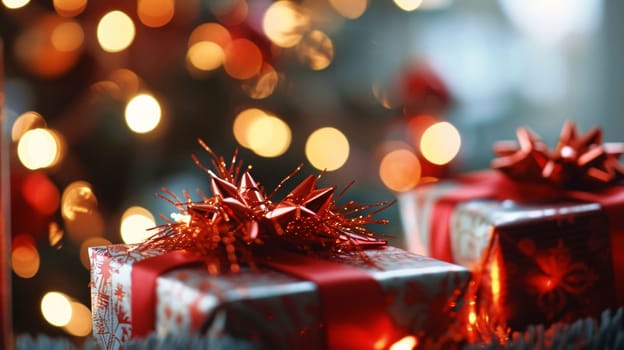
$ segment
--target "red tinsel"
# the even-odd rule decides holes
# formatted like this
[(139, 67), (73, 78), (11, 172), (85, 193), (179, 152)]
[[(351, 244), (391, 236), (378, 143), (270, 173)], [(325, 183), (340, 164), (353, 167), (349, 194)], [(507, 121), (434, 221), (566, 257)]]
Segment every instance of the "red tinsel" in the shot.
[(371, 224), (386, 224), (387, 220), (373, 219), (374, 215), (393, 204), (385, 202), (364, 205), (351, 201), (339, 206), (334, 195), (335, 187), (317, 188), (317, 181), (320, 176), (308, 176), (280, 201), (275, 203), (271, 201), (273, 195), (300, 170), (301, 165), (281, 182), (271, 194), (267, 195), (262, 187), (253, 178), (248, 170), (242, 171), (243, 167), (235, 152), (229, 165), (202, 141), (198, 140), (201, 146), (211, 155), (213, 171), (201, 164), (197, 157), (193, 156), (195, 163), (210, 176), (212, 196), (207, 196), (200, 191), (201, 201), (193, 201), (188, 193), (184, 193), (185, 200), (180, 200), (176, 195), (164, 188), (160, 197), (174, 205), (180, 212), (172, 215), (173, 221), (165, 217), (167, 224), (157, 227), (158, 232), (138, 247), (142, 249), (158, 248), (168, 251), (183, 249), (197, 253), (205, 257), (208, 270), (212, 273), (219, 273), (226, 267), (233, 272), (239, 271), (241, 263), (254, 266), (254, 253), (263, 247), (277, 248), (329, 257), (344, 253), (361, 253), (361, 248), (387, 245), (387, 240), (376, 238), (374, 233), (364, 226)]
[(510, 141), (497, 142), (494, 146), (494, 153), (499, 157), (492, 161), (492, 167), (500, 170), (516, 180), (543, 183), (548, 183), (560, 188), (572, 189), (576, 188), (585, 189), (609, 185), (624, 179), (624, 169), (619, 162), (618, 158), (624, 153), (624, 143), (602, 143), (602, 130), (596, 127), (584, 135), (580, 135), (574, 123), (568, 121), (563, 126), (557, 146), (553, 151), (534, 133), (527, 128), (519, 128), (517, 132), (518, 142)]

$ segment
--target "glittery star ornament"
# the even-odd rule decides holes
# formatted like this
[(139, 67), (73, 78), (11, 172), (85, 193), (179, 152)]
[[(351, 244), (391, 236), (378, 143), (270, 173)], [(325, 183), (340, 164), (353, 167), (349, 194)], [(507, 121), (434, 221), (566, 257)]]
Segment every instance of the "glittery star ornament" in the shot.
[(248, 170), (241, 173), (242, 165), (235, 152), (229, 166), (222, 157), (218, 157), (205, 143), (199, 140), (200, 145), (211, 155), (214, 171), (201, 164), (197, 157), (193, 156), (195, 163), (210, 176), (210, 185), (212, 196), (207, 196), (200, 191), (201, 201), (193, 201), (188, 193), (184, 193), (185, 200), (181, 200), (165, 188), (160, 196), (178, 208), (179, 213), (172, 214), (173, 220), (163, 217), (168, 223), (155, 228), (159, 231), (138, 248), (159, 248), (166, 251), (184, 249), (204, 256), (209, 272), (218, 273), (227, 270), (237, 272), (242, 264), (255, 266), (256, 259), (254, 255), (264, 247), (283, 249), (327, 257), (344, 253), (361, 253), (362, 248), (384, 246), (388, 241), (375, 237), (375, 233), (365, 227), (370, 224), (386, 224), (387, 220), (373, 219), (375, 215), (394, 203), (381, 202), (364, 206), (349, 200), (346, 204), (338, 205), (334, 196), (335, 187), (317, 188), (318, 176), (308, 176), (280, 201), (274, 203), (271, 199), (280, 188), (300, 170), (300, 166), (283, 180), (269, 196), (252, 176)]
[(584, 135), (580, 135), (576, 125), (568, 120), (563, 126), (556, 148), (551, 151), (541, 140), (537, 135), (527, 128), (519, 128), (517, 132), (518, 142), (506, 141), (496, 143), (493, 148), (494, 152), (498, 157), (492, 161), (492, 167), (501, 170), (515, 180), (537, 183), (547, 183), (558, 188), (573, 189), (590, 189), (610, 185), (624, 178), (624, 169), (618, 159), (624, 152), (624, 143), (602, 143), (602, 129), (594, 128)]

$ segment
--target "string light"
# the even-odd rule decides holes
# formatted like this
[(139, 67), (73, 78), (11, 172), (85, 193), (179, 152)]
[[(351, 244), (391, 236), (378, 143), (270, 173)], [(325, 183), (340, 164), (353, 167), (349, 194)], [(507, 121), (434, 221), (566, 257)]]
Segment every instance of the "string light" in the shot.
[(227, 46), (225, 51), (226, 55), (224, 64), (224, 68), (227, 74), (233, 78), (242, 80), (251, 78), (259, 73), (263, 62), (262, 53), (255, 43), (247, 39), (240, 38), (234, 40)]
[(418, 185), (421, 175), (421, 166), (419, 161), (415, 154), (406, 149), (398, 149), (390, 152), (385, 155), (382, 160), (379, 167), (379, 175), (385, 186), (394, 191), (401, 192), (407, 191)]
[(308, 138), (305, 147), (305, 153), (308, 160), (316, 169), (322, 170), (333, 171), (338, 169), (344, 165), (348, 158), (349, 154), (349, 142), (345, 135), (338, 129), (331, 127), (326, 127), (315, 130)]
[(459, 133), (453, 125), (447, 122), (438, 122), (425, 130), (421, 138), (420, 145), (420, 149), (424, 157), (433, 164), (442, 165), (449, 163), (458, 153), (461, 145), (461, 138)]
[(18, 9), (23, 7), (30, 3), (30, 0), (2, 0), (2, 2), (6, 8), (11, 9)]
[(25, 167), (32, 170), (50, 167), (56, 164), (60, 157), (60, 147), (58, 139), (50, 129), (37, 128), (26, 131), (19, 140), (17, 150), (19, 160)]
[(304, 12), (299, 5), (291, 1), (282, 0), (272, 3), (265, 13), (263, 19), (263, 29), (268, 38), (277, 46), (286, 48), (295, 46), (299, 42), (309, 26), (310, 21), (308, 17)]
[(415, 10), (419, 8), (424, 0), (394, 0), (395, 4), (401, 9), (407, 12), (410, 12)]
[(14, 273), (18, 276), (26, 279), (34, 277), (38, 272), (40, 265), (40, 256), (35, 244), (34, 239), (29, 234), (20, 234), (12, 238), (11, 267)]
[(358, 18), (366, 11), (367, 7), (367, 0), (329, 0), (329, 2), (334, 9), (342, 16), (349, 19), (354, 19)]
[(120, 231), (122, 240), (127, 244), (139, 243), (144, 241), (154, 233), (147, 230), (156, 226), (155, 219), (153, 215), (145, 208), (138, 206), (134, 206), (127, 209), (123, 214), (121, 220)]
[(141, 23), (148, 27), (156, 28), (164, 26), (170, 22), (173, 19), (175, 11), (175, 4), (174, 0), (137, 0), (137, 14)]
[(55, 10), (60, 16), (67, 17), (74, 17), (78, 15), (83, 12), (87, 5), (87, 0), (53, 0), (53, 5)]
[(290, 128), (284, 121), (277, 117), (265, 114), (264, 116), (256, 119), (251, 122), (248, 128), (247, 140), (250, 148), (255, 153), (263, 157), (276, 157), (281, 155), (289, 148), (291, 141), (291, 132)]
[(322, 70), (328, 67), (332, 61), (334, 54), (333, 42), (326, 34), (319, 30), (313, 30), (305, 35), (296, 47), (296, 52), (300, 61), (312, 69), (317, 71)]
[(61, 327), (66, 326), (70, 321), (72, 317), (72, 307), (69, 299), (65, 294), (58, 292), (51, 291), (46, 293), (41, 300), (41, 311), (46, 321), (54, 326)]
[(123, 51), (131, 45), (135, 36), (135, 27), (131, 18), (123, 12), (118, 10), (114, 10), (104, 15), (100, 20), (97, 27), (97, 38), (100, 45), (104, 51), (113, 53)]
[(136, 133), (147, 133), (155, 129), (159, 124), (161, 117), (161, 107), (157, 100), (152, 95), (146, 94), (140, 94), (131, 99), (126, 106), (125, 113), (125, 117), (126, 123), (130, 130)]
[(236, 116), (233, 125), (233, 133), (238, 143), (242, 146), (246, 148), (251, 148), (249, 141), (250, 137), (250, 128), (253, 123), (257, 120), (266, 116), (265, 112), (259, 109), (255, 108), (250, 108), (242, 111)]
[(89, 308), (83, 304), (75, 301), (71, 301), (70, 304), (71, 312), (71, 316), (67, 324), (62, 327), (68, 333), (74, 336), (81, 337), (85, 337), (90, 335), (92, 330), (92, 325), (91, 312)]

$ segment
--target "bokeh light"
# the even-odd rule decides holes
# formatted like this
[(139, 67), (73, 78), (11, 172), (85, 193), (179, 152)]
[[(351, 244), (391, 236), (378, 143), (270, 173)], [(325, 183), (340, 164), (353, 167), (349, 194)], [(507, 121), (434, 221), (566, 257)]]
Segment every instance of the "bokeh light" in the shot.
[(422, 4), (423, 0), (394, 0), (395, 4), (401, 9), (408, 12), (413, 11), (420, 7), (421, 3)]
[(457, 129), (451, 124), (447, 122), (439, 122), (426, 129), (421, 138), (420, 145), (420, 150), (423, 156), (430, 162), (437, 165), (444, 165), (451, 161), (459, 152), (461, 144), (461, 138)]
[(242, 89), (246, 92), (248, 96), (254, 99), (263, 99), (268, 97), (274, 93), (279, 81), (279, 75), (271, 65), (265, 62), (262, 67), (260, 72), (256, 76), (242, 82)]
[(222, 47), (216, 43), (211, 41), (201, 41), (194, 44), (188, 49), (187, 58), (190, 64), (196, 69), (203, 71), (211, 71), (220, 67), (223, 63), (225, 59), (225, 54)]
[(83, 266), (88, 270), (90, 266), (89, 254), (88, 249), (91, 247), (108, 245), (113, 244), (109, 240), (102, 237), (92, 237), (82, 242), (80, 246), (80, 260)]
[(265, 13), (263, 19), (263, 29), (268, 38), (277, 46), (286, 48), (295, 46), (301, 39), (303, 35), (307, 30), (309, 26), (310, 20), (308, 16), (297, 3), (290, 1), (283, 0), (272, 3)]
[(61, 214), (63, 218), (70, 221), (76, 219), (77, 215), (87, 213), (90, 211), (97, 209), (97, 199), (93, 192), (90, 184), (85, 181), (77, 181), (68, 185), (63, 192), (61, 200), (62, 204), (61, 209)]
[[(54, 14), (36, 17), (30, 21), (28, 26), (17, 36), (13, 47), (16, 60), (33, 74), (47, 78), (59, 77), (67, 72), (79, 61), (84, 34), (78, 24), (70, 20), (65, 19)], [(61, 38), (60, 34), (68, 36)]]
[(318, 30), (313, 30), (305, 35), (296, 47), (296, 52), (299, 60), (313, 70), (322, 70), (329, 66), (333, 59), (334, 55), (334, 48), (332, 40), (324, 33)]
[(83, 12), (87, 4), (87, 0), (53, 0), (53, 5), (55, 10), (60, 16), (67, 17), (74, 17), (78, 15)]
[(17, 142), (26, 131), (37, 128), (43, 128), (47, 127), (45, 119), (38, 113), (33, 111), (29, 111), (22, 114), (17, 118), (13, 124), (11, 132), (11, 137), (12, 141)]
[(266, 116), (266, 113), (262, 110), (255, 108), (250, 108), (242, 111), (236, 116), (233, 125), (233, 133), (238, 143), (242, 146), (246, 148), (250, 148), (249, 137), (250, 133), (249, 132), (250, 126), (257, 120)]
[(289, 126), (280, 118), (268, 114), (252, 121), (249, 126), (247, 132), (247, 141), (251, 150), (255, 153), (263, 157), (276, 157), (282, 155), (289, 148), (291, 141), (291, 131)]
[(19, 140), (17, 150), (19, 160), (25, 167), (31, 170), (50, 167), (54, 165), (60, 160), (62, 149), (61, 141), (56, 133), (49, 129), (39, 128), (35, 128), (25, 132)]
[(59, 227), (58, 223), (54, 222), (50, 222), (48, 226), (48, 241), (50, 245), (50, 246), (60, 248), (61, 244), (61, 241), (64, 236), (64, 231)]
[(415, 349), (418, 344), (418, 340), (416, 336), (410, 335), (402, 338), (390, 346), (389, 350), (411, 350)]
[(231, 40), (231, 36), (228, 30), (223, 26), (217, 23), (208, 22), (197, 26), (192, 32), (190, 36), (189, 35), (188, 46), (190, 47), (197, 43), (202, 41), (206, 41), (213, 42), (219, 45), (223, 48), (230, 44)]
[(3, 5), (7, 8), (10, 9), (18, 9), (23, 7), (30, 3), (30, 0), (2, 0)]
[(26, 279), (34, 277), (38, 272), (40, 265), (40, 257), (33, 238), (27, 234), (20, 234), (12, 238), (11, 266), (15, 274), (20, 277)]
[(92, 318), (91, 312), (89, 308), (83, 304), (75, 301), (70, 301), (71, 313), (71, 318), (63, 328), (66, 332), (74, 336), (81, 337), (85, 337), (91, 334), (92, 328)]
[(347, 137), (338, 129), (331, 127), (324, 127), (317, 130), (310, 134), (306, 142), (305, 149), (305, 153), (308, 160), (315, 169), (331, 171), (338, 169), (343, 166), (349, 157), (350, 147)]
[(123, 214), (121, 219), (120, 232), (122, 240), (127, 244), (139, 243), (144, 241), (156, 232), (147, 230), (156, 226), (156, 225), (154, 216), (145, 208), (138, 206), (134, 206), (127, 209)]
[(25, 201), (36, 211), (44, 215), (51, 215), (58, 209), (60, 202), (60, 194), (55, 184), (42, 172), (31, 172), (24, 177), (21, 188), (21, 193)]
[(84, 31), (78, 22), (72, 20), (68, 20), (57, 25), (51, 33), (51, 42), (55, 49), (62, 52), (69, 52), (77, 50), (82, 46), (84, 39)]
[(329, 0), (329, 2), (334, 9), (342, 16), (349, 19), (355, 19), (359, 17), (366, 11), (367, 5), (367, 0)]
[(131, 18), (123, 12), (118, 10), (114, 10), (104, 15), (100, 20), (97, 27), (97, 38), (100, 45), (104, 51), (113, 53), (123, 51), (131, 45), (135, 37), (135, 27)]
[(46, 293), (41, 300), (41, 311), (46, 321), (53, 325), (53, 326), (62, 327), (68, 324), (72, 317), (72, 307), (69, 299), (65, 294), (58, 292), (51, 291)]
[(125, 111), (125, 119), (129, 129), (136, 133), (146, 133), (151, 131), (157, 127), (161, 118), (161, 108), (159, 103), (152, 95), (146, 94), (140, 94), (131, 99), (126, 106)]
[(227, 74), (236, 79), (248, 79), (253, 77), (259, 73), (262, 66), (263, 60), (262, 53), (255, 43), (247, 39), (241, 38), (233, 40), (227, 47), (225, 51), (226, 55), (224, 64), (224, 68)]
[(397, 149), (386, 154), (381, 161), (379, 168), (379, 175), (385, 186), (394, 191), (398, 192), (402, 192), (410, 190), (418, 184), (421, 176), (421, 165), (416, 155), (408, 149)]
[(68, 185), (63, 192), (61, 199), (61, 214), (65, 224), (65, 229), (69, 238), (78, 243), (88, 238), (93, 237), (102, 236), (104, 229), (104, 223), (102, 217), (97, 208), (97, 199), (90, 184), (84, 181), (77, 181)]
[(137, 13), (141, 23), (148, 27), (156, 28), (164, 26), (170, 22), (173, 19), (175, 11), (175, 0), (137, 0)]

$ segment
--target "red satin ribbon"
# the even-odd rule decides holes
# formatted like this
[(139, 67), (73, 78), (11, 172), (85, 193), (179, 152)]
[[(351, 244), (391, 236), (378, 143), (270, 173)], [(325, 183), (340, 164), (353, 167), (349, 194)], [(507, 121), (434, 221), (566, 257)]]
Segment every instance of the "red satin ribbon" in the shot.
[(539, 201), (544, 199), (575, 200), (600, 204), (605, 211), (608, 219), (612, 251), (612, 258), (616, 291), (616, 301), (618, 305), (624, 305), (624, 188), (616, 186), (610, 187), (599, 192), (565, 191), (557, 191), (542, 185), (536, 185), (513, 182), (504, 175), (496, 171), (482, 171), (466, 175), (456, 179), (460, 186), (438, 200), (431, 211), (430, 224), (430, 250), (432, 257), (442, 260), (453, 262), (451, 246), (450, 229), (451, 213), (459, 202), (474, 199), (493, 199), (502, 200), (509, 199), (517, 201)]
[[(280, 252), (272, 252), (271, 257), (260, 261), (264, 265), (284, 273), (316, 283), (319, 295), (321, 318), (326, 332), (328, 349), (361, 349), (384, 348), (396, 341), (398, 335), (386, 310), (386, 299), (378, 282), (366, 271), (340, 264), (292, 253)], [(131, 278), (132, 338), (141, 338), (147, 336), (155, 328), (156, 278), (161, 274), (178, 268), (203, 262), (202, 257), (183, 251), (175, 251), (148, 258), (133, 264)]]

